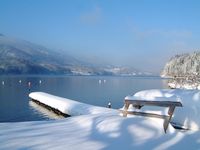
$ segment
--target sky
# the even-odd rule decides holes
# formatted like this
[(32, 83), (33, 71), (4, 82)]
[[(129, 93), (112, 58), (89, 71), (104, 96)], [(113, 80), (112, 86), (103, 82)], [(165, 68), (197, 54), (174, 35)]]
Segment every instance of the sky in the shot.
[(19, 38), (33, 42), (58, 51), (62, 50), (78, 58), (92, 63), (118, 65), (119, 66), (130, 66), (138, 69), (155, 73), (159, 73), (170, 58), (177, 54), (188, 53), (200, 50), (200, 1), (196, 0), (129, 0), (0, 0), (0, 33), (13, 37)]

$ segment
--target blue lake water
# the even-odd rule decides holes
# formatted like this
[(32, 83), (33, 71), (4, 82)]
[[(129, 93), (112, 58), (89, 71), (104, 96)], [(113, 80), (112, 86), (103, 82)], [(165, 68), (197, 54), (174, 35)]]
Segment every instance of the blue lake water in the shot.
[[(0, 122), (12, 122), (25, 121), (46, 120), (55, 118), (50, 115), (46, 111), (41, 109), (30, 102), (28, 95), (30, 92), (39, 91), (45, 92), (59, 96), (90, 104), (100, 106), (107, 106), (108, 102), (111, 102), (113, 108), (121, 108), (123, 105), (123, 101), (125, 96), (133, 94), (141, 90), (144, 90), (158, 88), (167, 88), (166, 84), (167, 80), (156, 77), (124, 77), (84, 76), (11, 76), (5, 77), (1, 76), (0, 79)], [(28, 82), (31, 82), (31, 87), (28, 86)]]

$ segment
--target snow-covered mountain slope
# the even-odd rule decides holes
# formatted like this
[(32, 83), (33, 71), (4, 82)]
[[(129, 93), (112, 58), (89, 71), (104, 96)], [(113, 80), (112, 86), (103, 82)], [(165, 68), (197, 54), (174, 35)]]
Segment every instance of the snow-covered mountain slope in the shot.
[(26, 41), (14, 38), (7, 37), (0, 33), (0, 75), (5, 74), (53, 74), (76, 75), (125, 75), (129, 76), (138, 75), (151, 75), (151, 74), (143, 72), (133, 68), (127, 67), (120, 67), (104, 65), (98, 65), (85, 62), (67, 54), (65, 51), (58, 51), (52, 50), (36, 44)]

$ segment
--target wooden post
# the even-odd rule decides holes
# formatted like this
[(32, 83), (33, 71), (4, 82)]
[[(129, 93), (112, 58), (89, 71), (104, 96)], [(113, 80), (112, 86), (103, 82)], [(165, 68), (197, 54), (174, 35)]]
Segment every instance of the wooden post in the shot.
[(129, 107), (129, 103), (125, 103), (124, 107), (123, 116), (126, 117), (127, 117), (127, 112)]

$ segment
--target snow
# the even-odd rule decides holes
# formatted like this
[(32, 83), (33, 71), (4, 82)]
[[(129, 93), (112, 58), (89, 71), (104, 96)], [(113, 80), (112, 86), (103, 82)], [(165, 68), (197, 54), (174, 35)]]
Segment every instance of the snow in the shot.
[[(164, 133), (163, 126), (163, 119), (136, 116), (130, 117), (124, 117), (120, 116), (120, 112), (117, 110), (94, 106), (59, 97), (44, 93), (36, 93), (31, 93), (30, 97), (41, 101), (52, 106), (56, 107), (64, 112), (68, 113), (73, 116), (61, 120), (41, 121), (10, 123), (0, 123), (0, 150), (9, 149), (48, 149), (57, 150), (61, 149), (76, 150), (107, 150), (126, 149), (124, 150), (135, 149), (173, 150), (184, 149), (200, 149), (200, 134), (199, 130), (180, 130), (174, 129), (170, 124), (166, 134)], [(182, 109), (182, 116), (176, 109), (176, 114), (174, 118), (182, 117), (186, 115), (194, 112), (198, 114), (200, 110), (196, 110), (197, 106), (193, 106), (199, 104), (200, 98), (200, 92), (196, 90), (148, 90), (136, 93), (132, 98), (143, 98), (151, 100), (164, 99), (175, 99), (182, 102), (184, 106)], [(192, 121), (199, 126), (197, 117), (190, 118), (188, 122)], [(186, 105), (191, 104), (191, 107)], [(196, 109), (190, 109), (190, 107)]]
[(150, 118), (139, 117), (129, 118), (124, 118), (120, 116), (116, 115), (86, 115), (74, 117), (70, 117), (62, 120), (48, 121), (31, 122), (15, 123), (0, 123), (0, 150), (9, 149), (48, 149), (57, 150), (62, 149), (75, 150), (79, 149), (84, 150), (101, 150), (99, 149), (107, 150), (126, 149), (124, 150), (135, 149), (152, 149), (156, 150), (173, 149), (196, 149), (200, 148), (199, 144), (200, 142), (200, 133), (191, 131), (183, 132), (175, 130), (172, 126), (169, 126), (167, 134), (164, 133), (162, 125), (162, 120), (158, 119)]

